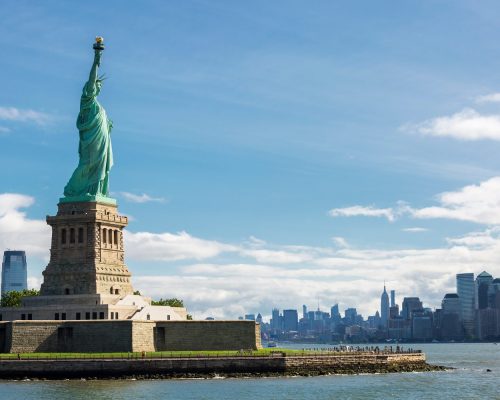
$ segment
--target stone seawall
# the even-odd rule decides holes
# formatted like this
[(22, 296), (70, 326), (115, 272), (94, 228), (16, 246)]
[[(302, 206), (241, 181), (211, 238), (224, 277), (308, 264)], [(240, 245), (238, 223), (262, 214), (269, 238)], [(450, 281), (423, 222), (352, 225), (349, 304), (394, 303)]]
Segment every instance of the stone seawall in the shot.
[(21, 321), (0, 322), (0, 353), (83, 352), (138, 352), (211, 350), (215, 351), (249, 349), (254, 350), (262, 348), (260, 338), (260, 325), (252, 321), (147, 321), (125, 320), (63, 320), (53, 321), (25, 320)]
[(377, 355), (372, 354), (360, 355), (318, 355), (257, 357), (253, 356), (233, 357), (178, 357), (143, 359), (84, 359), (62, 360), (0, 360), (0, 379), (17, 379), (30, 378), (51, 379), (74, 378), (149, 378), (208, 377), (216, 375), (235, 376), (321, 375), (328, 374), (346, 374), (415, 371), (428, 371), (442, 368), (428, 365), (425, 360), (425, 355), (421, 353), (405, 354)]

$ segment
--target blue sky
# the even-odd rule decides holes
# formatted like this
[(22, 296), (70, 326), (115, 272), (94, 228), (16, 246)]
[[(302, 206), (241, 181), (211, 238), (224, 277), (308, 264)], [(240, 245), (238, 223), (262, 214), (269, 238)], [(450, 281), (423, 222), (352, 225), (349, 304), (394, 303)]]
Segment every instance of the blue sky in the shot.
[(32, 285), (39, 285), (48, 254), (48, 232), (42, 219), (56, 212), (57, 201), (77, 162), (78, 133), (75, 126), (80, 94), (92, 61), (91, 45), (96, 34), (106, 38), (101, 70), (108, 76), (99, 99), (115, 125), (112, 135), (115, 163), (109, 183), (122, 213), (131, 216), (126, 257), (137, 287), (155, 297), (182, 296), (195, 315), (233, 317), (248, 312), (269, 313), (272, 306), (298, 307), (304, 302), (329, 307), (337, 300), (343, 307), (356, 306), (366, 315), (375, 311), (384, 278), (399, 295), (419, 295), (428, 306), (437, 306), (445, 292), (454, 290), (454, 273), (486, 270), (499, 276), (500, 182), (498, 155), (500, 134), (500, 59), (498, 50), (500, 6), (493, 1), (357, 2), (254, 1), (119, 2), (7, 1), (0, 3), (0, 185), (0, 245), (5, 248), (28, 248)]

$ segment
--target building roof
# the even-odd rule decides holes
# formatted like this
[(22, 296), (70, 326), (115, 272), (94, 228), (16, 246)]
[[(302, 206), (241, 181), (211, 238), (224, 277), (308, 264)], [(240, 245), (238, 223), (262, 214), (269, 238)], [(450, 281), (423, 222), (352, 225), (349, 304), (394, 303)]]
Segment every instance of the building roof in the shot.
[(496, 278), (491, 282), (493, 283), (497, 284), (495, 283), (500, 283), (500, 278)]
[(454, 293), (449, 293), (445, 295), (444, 298), (459, 298), (458, 294)]
[(484, 271), (477, 276), (479, 277), (491, 277), (493, 276), (485, 271)]

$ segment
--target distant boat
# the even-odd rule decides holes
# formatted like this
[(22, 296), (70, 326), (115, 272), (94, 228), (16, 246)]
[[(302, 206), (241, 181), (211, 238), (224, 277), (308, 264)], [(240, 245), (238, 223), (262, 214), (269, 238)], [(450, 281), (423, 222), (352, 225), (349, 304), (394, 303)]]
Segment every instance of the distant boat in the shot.
[(269, 341), (267, 345), (268, 348), (272, 348), (277, 347), (277, 343), (273, 341)]

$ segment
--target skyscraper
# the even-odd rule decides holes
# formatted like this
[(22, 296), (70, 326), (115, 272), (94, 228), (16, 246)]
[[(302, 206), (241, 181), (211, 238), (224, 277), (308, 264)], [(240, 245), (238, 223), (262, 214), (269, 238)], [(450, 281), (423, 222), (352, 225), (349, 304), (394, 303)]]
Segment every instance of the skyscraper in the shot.
[(475, 294), (474, 273), (461, 273), (456, 275), (457, 285), (457, 293), (459, 297), (461, 306), (461, 316), (462, 322), (466, 336), (470, 337), (474, 337), (474, 321), (475, 299)]
[(280, 314), (279, 309), (276, 308), (272, 309), (271, 329), (276, 332), (281, 331), (282, 329), (282, 317)]
[(391, 290), (390, 293), (390, 307), (394, 307), (396, 306), (395, 297), (395, 290)]
[(406, 297), (403, 299), (401, 316), (406, 320), (410, 320), (411, 318), (412, 312), (415, 310), (419, 310), (423, 309), (423, 307), (422, 303), (418, 297)]
[(444, 298), (442, 301), (442, 309), (444, 314), (457, 314), (460, 318), (461, 316), (461, 303), (458, 294), (454, 293), (449, 293), (444, 296)]
[(461, 304), (459, 296), (455, 293), (447, 293), (442, 301), (441, 331), (441, 339), (448, 340), (457, 340), (463, 337), (462, 331), (461, 314)]
[(341, 316), (339, 311), (339, 307), (338, 304), (335, 304), (335, 305), (331, 307), (331, 315), (330, 315), (332, 320), (335, 321), (336, 321), (340, 320)]
[(492, 283), (493, 279), (492, 275), (484, 271), (478, 275), (475, 282), (476, 286), (475, 291), (476, 289), (476, 309), (484, 309), (488, 307), (488, 293), (489, 285)]
[(27, 289), (27, 265), (25, 251), (16, 251), (6, 250), (4, 254), (2, 266), (2, 272), (1, 293), (2, 297), (6, 292), (13, 291), (19, 291)]
[(283, 319), (284, 331), (287, 332), (294, 331), (298, 331), (298, 315), (297, 310), (293, 309), (289, 309), (287, 310), (283, 310)]
[(344, 313), (345, 313), (345, 322), (348, 324), (346, 325), (351, 325), (355, 324), (356, 320), (357, 312), (356, 308), (347, 308)]
[(302, 310), (303, 318), (306, 319), (307, 319), (307, 306), (305, 305), (302, 306)]
[(386, 288), (384, 283), (384, 290), (381, 296), (381, 311), (380, 313), (381, 317), (380, 322), (382, 327), (386, 329), (388, 321), (389, 313), (389, 297), (386, 291)]

